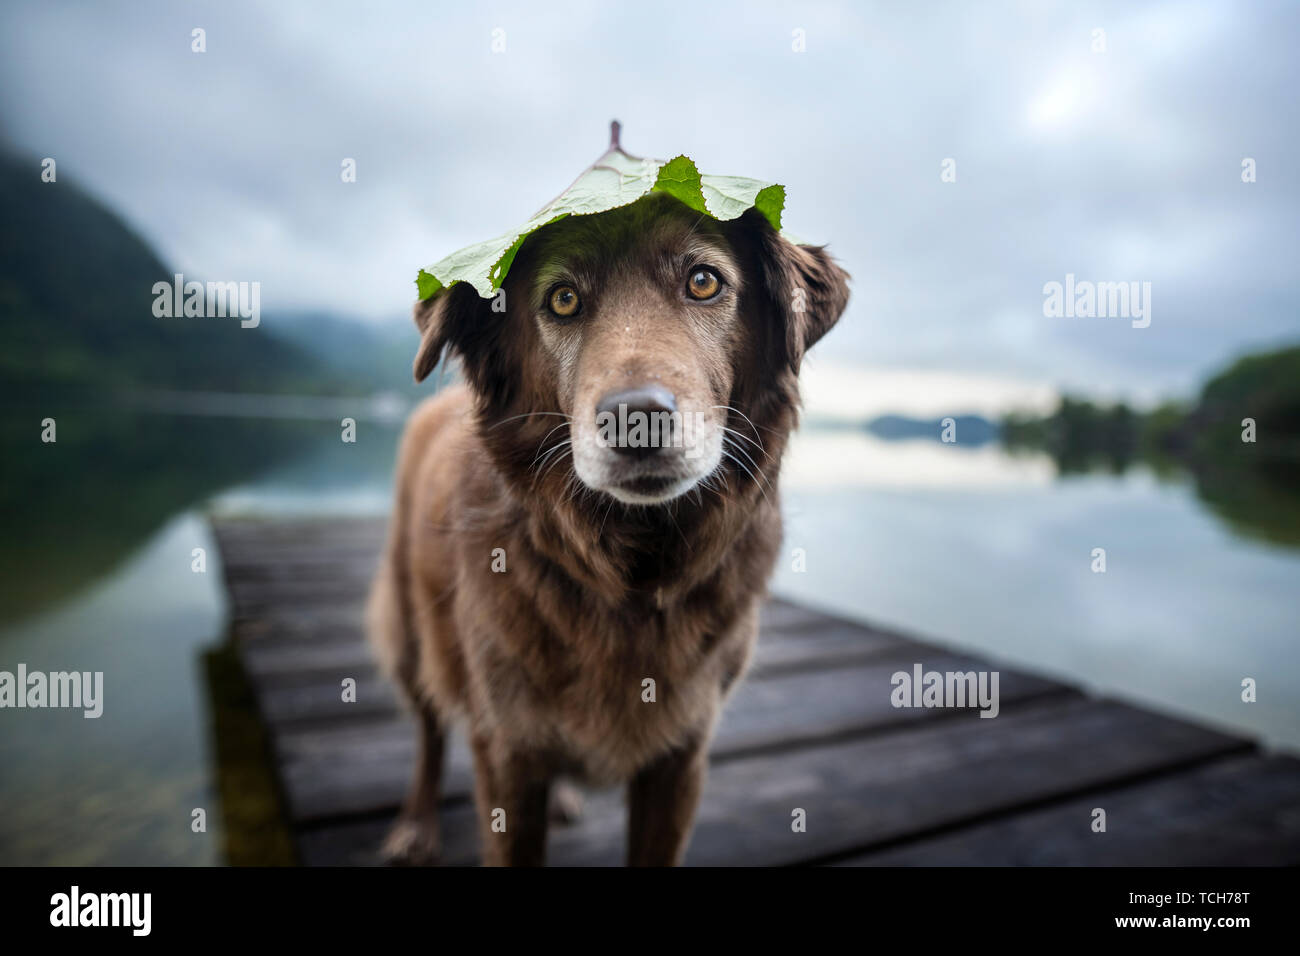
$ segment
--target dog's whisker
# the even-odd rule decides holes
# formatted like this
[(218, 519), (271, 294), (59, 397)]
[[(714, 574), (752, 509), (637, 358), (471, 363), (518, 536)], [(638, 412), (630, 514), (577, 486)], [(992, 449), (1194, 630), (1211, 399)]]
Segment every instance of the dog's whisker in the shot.
[(722, 430), (727, 433), (735, 436), (762, 450), (762, 445), (754, 439), (749, 438), (748, 436), (737, 430), (726, 426), (721, 426)]
[(571, 475), (566, 488), (570, 489), (565, 498), (566, 501), (580, 503), (587, 498), (592, 490), (582, 482), (576, 479), (576, 475)]
[(542, 448), (551, 435), (556, 431), (566, 426), (567, 422), (562, 422), (561, 424), (556, 426), (549, 431), (538, 444), (538, 454), (540, 455)]
[(606, 507), (597, 536), (598, 540), (603, 532), (603, 529), (616, 501), (616, 499), (609, 495), (609, 502)]
[[(743, 412), (733, 406), (727, 405), (716, 405), (711, 408), (718, 410), (725, 410), (734, 413), (744, 419), (754, 431), (755, 436), (758, 440), (759, 447), (765, 449), (762, 443), (758, 428), (750, 418)], [(775, 430), (767, 429), (775, 434)]]
[(540, 470), (547, 462), (555, 452), (559, 450), (561, 446), (556, 446), (546, 450), (545, 452), (537, 456), (529, 466), (528, 470), (536, 472)]
[(558, 416), (570, 420), (571, 416), (561, 412), (540, 411), (538, 412), (530, 412), (517, 415), (501, 420), (490, 426), (486, 430), (492, 430), (503, 425), (516, 420), (536, 416)]
[(690, 542), (687, 538), (673, 514), (673, 507), (663, 509), (681, 538), (688, 552), (694, 552)]
[(719, 488), (723, 491), (729, 491), (729, 484), (727, 480), (727, 476), (724, 465), (721, 462), (710, 477), (716, 480), (715, 488)]
[(532, 466), (528, 467), (541, 471), (542, 467), (551, 456), (564, 447), (564, 445), (557, 445), (551, 449), (547, 450), (545, 455), (542, 455), (541, 460)]
[(544, 452), (539, 452), (528, 468), (540, 467), (542, 463), (556, 451), (572, 443), (572, 438), (561, 441), (550, 447)]
[[(535, 486), (545, 480), (546, 476), (562, 461), (567, 457), (571, 458), (572, 448), (569, 447), (552, 461), (545, 471), (541, 473), (534, 483)], [(569, 477), (572, 479), (572, 475)]]
[(726, 500), (724, 495), (717, 485), (719, 478), (718, 470), (716, 470), (705, 477), (697, 484), (697, 497), (702, 507), (703, 503), (702, 497), (699, 493), (699, 489), (701, 488), (714, 494), (722, 500)]
[(769, 488), (771, 487), (770, 482), (757, 462), (742, 448), (723, 435), (724, 447), (728, 445), (734, 450), (744, 456)]
[[(745, 441), (756, 448), (759, 452), (763, 454), (766, 461), (769, 457), (763, 446), (739, 432), (733, 429), (723, 426), (724, 440), (731, 441), (727, 436), (732, 435)], [(732, 441), (733, 446), (739, 448), (739, 446)]]
[(729, 452), (723, 448), (722, 454), (737, 464), (754, 482), (766, 500), (767, 500), (766, 493), (762, 485), (745, 464)]

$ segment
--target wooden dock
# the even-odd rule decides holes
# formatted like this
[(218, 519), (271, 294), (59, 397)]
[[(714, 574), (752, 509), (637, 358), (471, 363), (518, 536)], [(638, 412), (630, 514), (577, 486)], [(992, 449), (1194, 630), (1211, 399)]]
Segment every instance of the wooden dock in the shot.
[[(940, 647), (775, 600), (766, 607), (754, 666), (724, 712), (711, 753), (711, 768), (686, 860), (693, 865), (1300, 865), (1300, 760), (1262, 753), (1248, 740), (1120, 703)], [(305, 865), (371, 864), (409, 782), (414, 756), (414, 727), (375, 668), (362, 634), (363, 603), (384, 536), (384, 522), (371, 518), (279, 521), (225, 519), (214, 522), (232, 602), (232, 635), (269, 731), (276, 770), (299, 859)], [(928, 671), (999, 670), (1001, 711), (996, 719), (979, 719), (974, 710), (893, 708), (890, 675), (919, 663)], [(625, 837), (621, 792), (590, 793), (580, 822), (551, 828), (547, 857), (553, 865), (618, 865)], [(477, 858), (470, 758), (464, 739), (454, 741), (444, 779), (444, 864), (473, 864)], [(357, 701), (343, 703), (340, 683), (348, 676), (357, 680)], [(792, 809), (806, 810), (807, 832), (792, 832)], [(1106, 810), (1106, 833), (1092, 832), (1093, 808)]]

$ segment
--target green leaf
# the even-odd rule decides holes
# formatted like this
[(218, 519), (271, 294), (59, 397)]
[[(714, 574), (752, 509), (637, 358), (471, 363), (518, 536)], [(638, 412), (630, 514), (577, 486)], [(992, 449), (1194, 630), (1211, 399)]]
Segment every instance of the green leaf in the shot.
[(420, 300), (429, 298), (437, 292), (443, 287), (442, 283), (434, 276), (426, 270), (421, 269), (417, 277), (417, 286)]
[(570, 215), (592, 215), (631, 204), (652, 192), (666, 192), (695, 210), (723, 221), (736, 218), (754, 207), (779, 231), (785, 198), (784, 187), (741, 177), (701, 176), (693, 161), (683, 155), (665, 162), (634, 157), (614, 146), (586, 170), (570, 187), (517, 228), (495, 238), (466, 247), (419, 272), (416, 282), (420, 299), (427, 299), (456, 282), (469, 282), (483, 298), (490, 298), (504, 281), (519, 249), (530, 235), (542, 227)]
[[(750, 208), (756, 206), (758, 198), (763, 195), (767, 209), (759, 209), (772, 224), (779, 229), (780, 212), (784, 201), (784, 188), (779, 186), (772, 187), (765, 183), (740, 177), (722, 176), (703, 176), (702, 189), (709, 212), (717, 218), (724, 220), (734, 219)], [(773, 189), (779, 190), (779, 198), (774, 199)], [(775, 200), (775, 220), (771, 211)]]
[(782, 215), (784, 208), (786, 195), (784, 186), (777, 184), (772, 184), (761, 189), (755, 197), (754, 206), (759, 212), (765, 216), (774, 229), (780, 232), (782, 228)]
[(704, 213), (708, 212), (702, 190), (702, 178), (694, 163), (687, 156), (679, 156), (665, 163), (659, 171), (654, 190), (665, 192), (675, 197), (694, 210)]

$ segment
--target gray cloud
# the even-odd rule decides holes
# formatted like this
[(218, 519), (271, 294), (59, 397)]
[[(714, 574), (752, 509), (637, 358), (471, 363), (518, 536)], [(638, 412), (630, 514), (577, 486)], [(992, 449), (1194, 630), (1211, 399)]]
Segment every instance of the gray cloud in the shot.
[[(827, 241), (855, 276), (855, 299), (833, 341), (836, 360), (989, 373), (1148, 397), (1187, 387), (1240, 350), (1300, 335), (1295, 309), (1297, 193), (1294, 177), (1297, 7), (1226, 1), (1212, 4), (703, 4), (682, 14), (647, 5), (413, 4), (228, 3), (8, 4), (0, 13), (0, 100), (6, 137), (27, 153), (58, 158), (60, 171), (116, 206), (178, 268), (202, 277), (262, 281), (265, 308), (322, 308), (382, 320), (406, 315), (417, 268), (518, 222), (565, 186), (603, 147), (609, 118), (623, 120), (627, 149), (660, 158), (686, 151), (707, 171), (750, 175), (788, 184), (787, 226), (808, 240)], [(1043, 318), (1041, 286), (1070, 272), (1082, 279), (1151, 281), (1154, 321), (1138, 331), (1121, 320)], [(342, 157), (358, 160), (358, 183), (339, 183)], [(1240, 183), (1242, 157), (1258, 160), (1259, 183)], [(190, 53), (191, 28), (206, 29), (208, 53)], [(940, 182), (940, 162), (957, 160), (957, 183)], [(1091, 53), (1092, 29), (1105, 29), (1107, 52)], [(807, 52), (791, 52), (793, 29), (806, 30)], [(491, 52), (492, 29), (505, 30), (506, 52)]]

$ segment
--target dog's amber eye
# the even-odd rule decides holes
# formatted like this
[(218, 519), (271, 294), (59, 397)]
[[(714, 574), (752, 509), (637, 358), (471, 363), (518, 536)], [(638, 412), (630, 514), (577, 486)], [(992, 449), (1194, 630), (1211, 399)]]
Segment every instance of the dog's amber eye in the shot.
[(552, 290), (548, 299), (548, 306), (552, 313), (559, 317), (570, 318), (578, 314), (581, 304), (578, 294), (571, 286), (563, 285)]
[(711, 269), (701, 268), (692, 273), (688, 281), (688, 292), (694, 299), (703, 300), (711, 298), (717, 294), (721, 287), (721, 281), (717, 274)]

